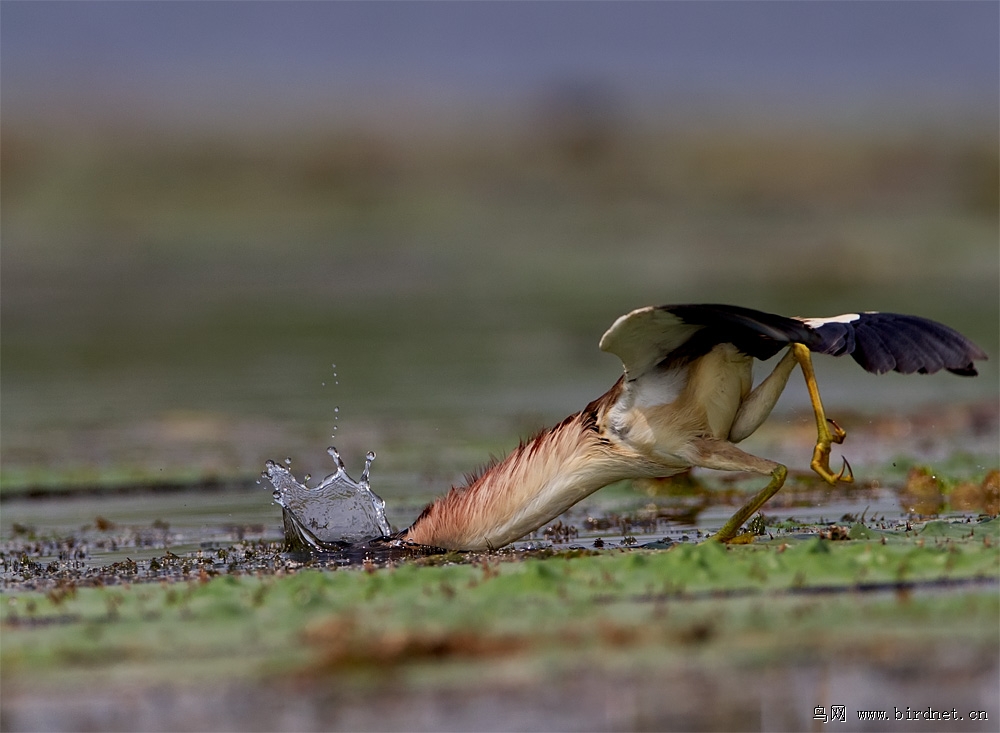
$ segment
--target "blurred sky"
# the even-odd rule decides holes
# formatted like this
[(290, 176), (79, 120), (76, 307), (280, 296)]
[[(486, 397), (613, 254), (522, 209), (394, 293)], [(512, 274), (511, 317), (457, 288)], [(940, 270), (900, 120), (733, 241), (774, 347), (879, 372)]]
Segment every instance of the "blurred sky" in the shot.
[(110, 121), (167, 127), (255, 125), (278, 126), (377, 116), (394, 124), (448, 123), (487, 111), (486, 119), (561, 86), (583, 85), (601, 90), (635, 117), (669, 114), (686, 119), (736, 112), (766, 122), (814, 117), (838, 124), (883, 117), (887, 123), (919, 116), (934, 124), (965, 116), (993, 121), (998, 113), (1000, 4), (993, 2), (668, 2), (661, 3), (241, 2), (26, 2), (6, 0), (0, 5), (3, 116), (7, 121), (72, 125)]

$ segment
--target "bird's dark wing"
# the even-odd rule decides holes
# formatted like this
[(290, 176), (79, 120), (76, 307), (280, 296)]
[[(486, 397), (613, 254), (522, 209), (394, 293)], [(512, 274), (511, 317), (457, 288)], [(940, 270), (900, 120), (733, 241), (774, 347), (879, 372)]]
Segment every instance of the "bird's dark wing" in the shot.
[(811, 350), (823, 343), (823, 337), (803, 321), (736, 306), (713, 304), (688, 304), (640, 308), (618, 318), (601, 339), (600, 348), (620, 357), (624, 364), (627, 378), (633, 380), (664, 362), (678, 362), (703, 355), (719, 343), (732, 343), (743, 353), (761, 359), (767, 359), (789, 344), (794, 342), (805, 343)]
[(620, 357), (624, 363), (627, 379), (632, 380), (663, 363), (678, 363), (701, 356), (719, 343), (731, 343), (744, 353), (759, 359), (768, 359), (790, 343), (802, 343), (814, 352), (838, 356), (849, 354), (869, 372), (933, 373), (943, 368), (960, 375), (975, 376), (974, 361), (988, 358), (984, 351), (953, 329), (931, 320), (915, 316), (876, 312), (847, 314), (830, 318), (789, 318), (737, 306), (714, 304), (683, 304), (640, 308), (619, 318), (601, 338), (600, 348)]
[(975, 376), (977, 372), (973, 361), (986, 359), (987, 355), (981, 348), (953, 329), (937, 322), (916, 316), (878, 312), (868, 312), (821, 319), (799, 319), (820, 337), (818, 345), (808, 344), (811, 351), (838, 356), (849, 354), (867, 371), (878, 374), (890, 372), (929, 374), (944, 369), (961, 376)]

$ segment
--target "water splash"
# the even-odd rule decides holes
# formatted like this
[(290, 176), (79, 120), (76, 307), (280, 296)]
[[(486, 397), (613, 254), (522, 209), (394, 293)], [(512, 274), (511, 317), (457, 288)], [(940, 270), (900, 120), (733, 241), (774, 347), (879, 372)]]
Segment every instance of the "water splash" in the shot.
[(275, 502), (282, 507), (286, 542), (293, 549), (309, 549), (323, 551), (389, 536), (391, 528), (386, 518), (384, 501), (370, 489), (369, 478), (371, 464), (375, 458), (375, 452), (368, 451), (360, 480), (354, 481), (347, 473), (343, 462), (335, 447), (329, 447), (328, 452), (335, 462), (337, 470), (325, 478), (314, 488), (309, 488), (304, 481), (300, 483), (286, 467), (269, 460), (262, 475), (269, 480), (274, 488), (273, 495)]

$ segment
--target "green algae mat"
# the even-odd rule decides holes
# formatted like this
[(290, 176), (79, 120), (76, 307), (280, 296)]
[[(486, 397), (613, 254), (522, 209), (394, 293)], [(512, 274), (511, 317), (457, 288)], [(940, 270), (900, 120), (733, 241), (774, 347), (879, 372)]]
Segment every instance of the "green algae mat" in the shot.
[[(257, 542), (230, 549), (257, 563), (244, 573), (215, 573), (218, 557), (168, 555), (148, 562), (161, 568), (174, 565), (178, 582), (130, 582), (128, 567), (118, 566), (118, 582), (88, 587), (58, 580), (35, 592), (9, 591), (1, 598), (4, 728), (70, 727), (88, 719), (110, 730), (160, 711), (147, 728), (195, 728), (242, 721), (248, 729), (378, 728), (429, 729), (449, 709), (449, 723), (487, 731), (519, 726), (551, 728), (761, 728), (768, 704), (781, 728), (802, 729), (845, 707), (850, 729), (867, 729), (857, 712), (898, 711), (961, 709), (952, 729), (989, 729), (1000, 710), (982, 696), (996, 682), (996, 650), (1000, 644), (1000, 520), (969, 515), (919, 523), (861, 523), (759, 527), (756, 541), (741, 545), (682, 542), (602, 549), (573, 548), (365, 559), (348, 566), (291, 559), (275, 543)], [(460, 710), (486, 695), (504, 710), (491, 717), (462, 718)], [(691, 690), (692, 680), (707, 676), (734, 687)], [(545, 706), (555, 694), (584, 696), (579, 705)], [(198, 713), (183, 717), (164, 701), (184, 699)], [(858, 688), (846, 683), (861, 673), (878, 678)], [(518, 700), (523, 718), (500, 703)], [(38, 696), (54, 699), (41, 713)]]

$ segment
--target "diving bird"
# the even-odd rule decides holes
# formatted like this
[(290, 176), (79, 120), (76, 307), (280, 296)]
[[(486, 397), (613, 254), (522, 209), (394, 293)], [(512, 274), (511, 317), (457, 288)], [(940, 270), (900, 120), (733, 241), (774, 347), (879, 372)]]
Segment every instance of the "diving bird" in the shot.
[[(746, 521), (782, 487), (788, 471), (783, 464), (742, 451), (737, 444), (755, 432), (770, 414), (796, 365), (802, 370), (815, 416), (818, 436), (810, 467), (830, 484), (854, 480), (848, 463), (835, 474), (829, 464), (831, 444), (843, 442), (846, 432), (826, 416), (816, 384), (810, 352), (835, 356), (850, 354), (863, 369), (878, 374), (889, 372), (930, 374), (943, 369), (962, 376), (976, 376), (975, 361), (988, 358), (984, 351), (953, 328), (916, 316), (877, 312), (851, 313), (828, 318), (790, 318), (732, 305), (688, 304), (639, 308), (617, 319), (601, 338), (599, 347), (621, 358), (625, 373), (607, 392), (555, 426), (543, 431), (426, 507), (412, 525), (397, 536), (405, 542), (452, 549), (475, 550), (499, 548), (534, 531), (598, 489), (619, 480), (671, 476), (694, 467), (770, 475), (770, 480), (713, 537), (723, 542), (732, 540)], [(788, 349), (768, 376), (753, 386), (753, 361), (767, 359)]]

